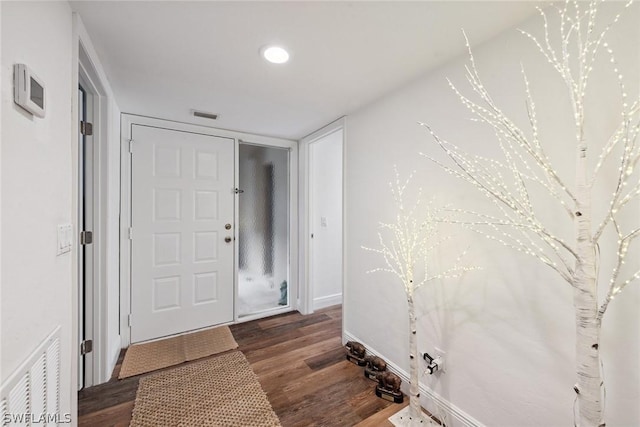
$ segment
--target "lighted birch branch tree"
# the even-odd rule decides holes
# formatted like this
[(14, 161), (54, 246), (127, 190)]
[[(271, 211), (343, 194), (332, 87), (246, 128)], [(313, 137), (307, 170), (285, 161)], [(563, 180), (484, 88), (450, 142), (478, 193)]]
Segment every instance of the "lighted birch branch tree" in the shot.
[[(576, 352), (578, 423), (580, 427), (601, 427), (605, 425), (604, 415), (603, 380), (599, 345), (602, 321), (611, 301), (640, 276), (639, 259), (630, 259), (634, 265), (623, 270), (630, 246), (640, 235), (640, 223), (638, 213), (624, 212), (632, 203), (636, 209), (640, 198), (640, 174), (638, 170), (640, 155), (640, 99), (638, 95), (629, 93), (613, 51), (605, 40), (606, 33), (619, 19), (620, 13), (602, 30), (596, 30), (599, 2), (584, 3), (567, 1), (562, 8), (550, 8), (558, 13), (559, 31), (549, 31), (547, 12), (539, 10), (545, 26), (542, 38), (522, 31), (537, 47), (565, 84), (572, 109), (574, 140), (562, 141), (575, 147), (575, 179), (572, 185), (565, 181), (548, 156), (540, 138), (538, 116), (527, 76), (522, 67), (529, 130), (525, 133), (496, 104), (481, 81), (467, 40), (470, 62), (466, 69), (468, 81), (475, 95), (473, 99), (464, 95), (449, 81), (451, 87), (463, 103), (475, 115), (475, 120), (490, 126), (503, 155), (500, 160), (471, 154), (438, 136), (428, 125), (423, 124), (453, 164), (446, 164), (427, 156), (450, 174), (469, 183), (492, 201), (497, 209), (493, 215), (462, 209), (456, 210), (456, 222), (504, 245), (535, 258), (555, 271), (573, 288), (576, 329)], [(604, 50), (620, 90), (621, 116), (611, 136), (599, 144), (585, 135), (586, 114), (585, 107), (586, 92), (597, 56)], [(574, 230), (574, 238), (564, 238), (552, 232), (552, 227), (536, 213), (544, 209), (533, 202), (531, 192), (534, 186), (540, 186), (567, 214), (562, 218), (554, 218), (554, 223), (565, 221), (565, 228)], [(606, 296), (598, 294), (599, 251), (601, 238), (608, 228), (617, 236), (616, 250), (602, 255), (614, 257), (612, 270), (608, 272)], [(608, 207), (602, 217), (595, 217), (592, 200), (594, 184), (601, 179), (609, 186), (608, 199), (596, 201)], [(614, 180), (603, 176), (603, 166), (613, 161), (617, 166)]]
[(443, 208), (435, 208), (432, 202), (422, 209), (421, 188), (411, 208), (406, 206), (407, 190), (414, 174), (411, 174), (403, 183), (395, 170), (395, 180), (390, 186), (397, 212), (395, 223), (380, 223), (379, 240), (380, 248), (371, 248), (363, 247), (363, 249), (382, 255), (385, 262), (385, 267), (373, 269), (368, 272), (388, 272), (398, 277), (403, 286), (407, 298), (409, 321), (410, 409), (410, 425), (415, 426), (426, 425), (429, 421), (423, 417), (419, 397), (419, 355), (417, 347), (417, 324), (415, 292), (428, 282), (440, 279), (457, 277), (474, 268), (459, 266), (464, 251), (457, 259), (450, 268), (438, 274), (431, 274), (427, 264), (429, 254), (448, 238), (438, 238), (437, 227)]

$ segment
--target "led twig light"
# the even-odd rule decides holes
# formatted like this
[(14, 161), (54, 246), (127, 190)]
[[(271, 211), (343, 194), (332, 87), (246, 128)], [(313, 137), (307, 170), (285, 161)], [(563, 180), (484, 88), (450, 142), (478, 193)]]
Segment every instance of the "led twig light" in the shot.
[(413, 173), (403, 182), (394, 166), (395, 180), (389, 184), (397, 210), (395, 223), (380, 223), (378, 235), (379, 248), (362, 247), (366, 250), (381, 255), (385, 263), (383, 267), (373, 269), (368, 272), (385, 272), (392, 273), (400, 279), (405, 291), (408, 307), (410, 333), (409, 338), (410, 386), (410, 411), (411, 425), (426, 425), (427, 420), (423, 418), (419, 398), (419, 380), (417, 340), (417, 317), (415, 311), (415, 291), (430, 281), (459, 277), (467, 272), (477, 268), (462, 266), (461, 261), (467, 251), (461, 253), (450, 267), (434, 274), (428, 267), (428, 259), (431, 253), (450, 237), (440, 238), (438, 234), (438, 223), (447, 222), (447, 207), (437, 207), (431, 202), (424, 206), (421, 197), (422, 192), (419, 188), (417, 197), (411, 207), (407, 207), (407, 190), (413, 177)]
[[(635, 270), (638, 266), (638, 257), (629, 259), (629, 249), (640, 237), (639, 216), (636, 212), (632, 219), (624, 211), (630, 205), (636, 206), (640, 199), (640, 141), (640, 96), (630, 93), (613, 50), (604, 38), (621, 16), (619, 12), (603, 30), (598, 30), (598, 2), (566, 1), (563, 6), (548, 8), (557, 13), (558, 29), (554, 32), (549, 26), (550, 21), (547, 11), (537, 9), (542, 17), (543, 35), (538, 37), (527, 31), (519, 31), (533, 42), (544, 58), (558, 74), (566, 87), (572, 115), (571, 122), (576, 153), (575, 181), (569, 186), (544, 151), (537, 108), (525, 68), (521, 66), (529, 130), (526, 134), (500, 108), (490, 95), (480, 77), (468, 38), (464, 36), (469, 58), (465, 76), (473, 95), (465, 95), (448, 79), (449, 85), (462, 103), (474, 116), (474, 121), (488, 125), (493, 132), (502, 155), (501, 160), (471, 154), (439, 136), (429, 125), (421, 123), (452, 163), (448, 165), (431, 155), (422, 154), (453, 176), (467, 182), (492, 201), (497, 213), (492, 215), (465, 209), (449, 209), (450, 216), (441, 221), (462, 226), (512, 249), (537, 259), (554, 270), (574, 288), (574, 302), (576, 317), (576, 366), (578, 382), (575, 388), (579, 405), (579, 427), (595, 427), (604, 425), (604, 409), (599, 341), (602, 319), (610, 303), (628, 285), (640, 279), (640, 268), (630, 275), (623, 273), (626, 261), (633, 260)], [(599, 52), (614, 76), (620, 99), (620, 118), (610, 137), (597, 148), (594, 140), (585, 137), (586, 107), (585, 99)], [(551, 224), (545, 224), (531, 196), (533, 186), (543, 189), (566, 212), (568, 221), (563, 228), (576, 230), (571, 241), (552, 232)], [(600, 240), (606, 229), (611, 229), (617, 238), (614, 266), (609, 275), (605, 299), (599, 299), (597, 290)], [(607, 209), (601, 218), (595, 218), (591, 197), (598, 178), (607, 180), (612, 190), (599, 203)], [(602, 175), (606, 165), (616, 167), (614, 179)], [(553, 225), (558, 224), (559, 218), (553, 218)]]

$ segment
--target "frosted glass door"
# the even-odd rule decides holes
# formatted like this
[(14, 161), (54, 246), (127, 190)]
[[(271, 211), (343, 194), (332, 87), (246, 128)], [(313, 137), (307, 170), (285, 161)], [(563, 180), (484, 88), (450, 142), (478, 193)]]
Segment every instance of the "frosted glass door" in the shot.
[(238, 316), (246, 316), (289, 306), (289, 150), (282, 148), (240, 144), (239, 153), (239, 187), (242, 191), (239, 196), (239, 231)]

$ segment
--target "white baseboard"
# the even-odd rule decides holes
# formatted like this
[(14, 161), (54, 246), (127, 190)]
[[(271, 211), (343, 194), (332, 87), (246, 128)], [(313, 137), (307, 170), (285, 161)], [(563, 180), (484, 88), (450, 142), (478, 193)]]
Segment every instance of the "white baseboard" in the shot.
[(313, 301), (313, 311), (318, 310), (330, 306), (342, 304), (342, 293), (316, 298)]
[[(448, 427), (485, 427), (482, 423), (471, 416), (455, 405), (425, 386), (421, 382), (419, 387), (422, 407), (441, 420)], [(361, 343), (366, 347), (367, 353), (383, 358), (387, 363), (387, 369), (396, 374), (402, 379), (402, 391), (408, 396), (409, 378), (408, 373), (391, 362), (381, 353), (372, 348), (359, 338), (344, 330), (343, 337), (343, 343), (350, 341), (356, 341)]]
[(121, 350), (121, 337), (122, 336), (118, 335), (113, 337), (112, 341), (109, 346), (110, 354), (108, 354), (106, 370), (104, 379), (104, 383), (109, 380), (117, 363)]

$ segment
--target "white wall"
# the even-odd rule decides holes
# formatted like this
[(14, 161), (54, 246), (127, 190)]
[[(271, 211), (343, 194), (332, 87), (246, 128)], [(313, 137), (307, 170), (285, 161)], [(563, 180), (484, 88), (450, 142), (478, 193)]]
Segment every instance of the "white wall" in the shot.
[[(311, 270), (313, 293), (313, 309), (315, 310), (342, 302), (342, 168), (343, 129), (338, 130), (325, 136), (310, 144), (311, 198), (311, 231), (314, 235), (311, 252)], [(322, 224), (322, 218), (325, 218), (325, 225)]]
[[(61, 413), (72, 413), (75, 400), (76, 368), (75, 353), (76, 333), (72, 326), (72, 312), (76, 305), (72, 283), (72, 253), (56, 256), (56, 225), (72, 222), (73, 190), (72, 186), (74, 165), (72, 150), (72, 82), (72, 22), (70, 6), (65, 2), (2, 2), (2, 80), (1, 145), (2, 201), (1, 224), (2, 234), (1, 311), (2, 327), (1, 380), (5, 380), (57, 325), (61, 325)], [(46, 117), (42, 119), (31, 117), (13, 102), (13, 63), (27, 63), (45, 83), (47, 92)]]
[(116, 103), (107, 81), (109, 113), (107, 155), (106, 165), (107, 169), (107, 193), (106, 202), (107, 208), (106, 221), (106, 250), (105, 269), (106, 275), (105, 279), (107, 290), (107, 339), (108, 345), (106, 362), (104, 366), (103, 378), (105, 381), (109, 379), (117, 361), (120, 351), (123, 346), (121, 340), (119, 319), (120, 307), (120, 293), (119, 266), (120, 262), (119, 239), (120, 232), (119, 228), (120, 184), (120, 123), (121, 111)]
[[(119, 300), (119, 111), (104, 73), (86, 32), (79, 21), (74, 29), (71, 9), (66, 2), (2, 2), (2, 100), (0, 113), (2, 141), (0, 163), (2, 189), (1, 224), (2, 241), (1, 245), (2, 285), (0, 325), (2, 335), (0, 377), (3, 382), (57, 325), (62, 325), (61, 384), (61, 412), (72, 413), (75, 420), (76, 395), (77, 337), (75, 263), (76, 251), (56, 257), (56, 228), (58, 224), (74, 222), (76, 209), (77, 129), (74, 97), (77, 92), (77, 37), (81, 38), (94, 66), (98, 70), (103, 102), (99, 108), (107, 119), (102, 129), (100, 172), (105, 178), (98, 194), (105, 208), (99, 222), (102, 234), (103, 261), (100, 266), (103, 287), (98, 297), (104, 304), (105, 311), (100, 313), (107, 348), (101, 355), (101, 378), (106, 381), (111, 374), (121, 347), (118, 322)], [(32, 118), (13, 103), (13, 63), (27, 63), (47, 86), (47, 114), (45, 119)], [(23, 28), (37, 28), (41, 30), (26, 32)]]
[[(431, 260), (432, 269), (445, 268), (462, 248), (471, 247), (466, 263), (483, 266), (484, 270), (469, 273), (462, 279), (437, 282), (419, 291), (419, 351), (432, 351), (436, 346), (446, 351), (448, 372), (436, 377), (423, 377), (421, 382), (458, 408), (462, 418), (493, 426), (572, 426), (575, 381), (574, 354), (575, 331), (571, 288), (551, 270), (483, 238), (460, 229), (447, 229), (442, 233), (456, 235)], [(404, 293), (396, 277), (383, 273), (365, 274), (383, 262), (377, 255), (361, 250), (361, 246), (377, 247), (377, 222), (392, 222), (396, 212), (387, 186), (393, 177), (393, 163), (404, 177), (416, 169), (415, 187), (422, 186), (426, 196), (436, 196), (439, 202), (491, 212), (491, 204), (475, 191), (449, 176), (417, 153), (424, 152), (439, 156), (438, 150), (418, 121), (430, 122), (439, 135), (473, 152), (498, 155), (491, 132), (468, 120), (471, 115), (447, 86), (446, 76), (468, 93), (464, 72), (465, 58), (460, 58), (348, 117), (346, 137), (346, 266), (344, 312), (344, 336), (356, 338), (400, 368), (408, 372), (408, 323)], [(541, 135), (566, 180), (573, 182), (573, 149), (563, 142), (572, 140), (564, 90), (530, 42), (513, 29), (484, 45), (473, 47), (480, 73), (493, 98), (523, 127), (527, 127), (520, 67), (521, 60), (529, 74), (544, 130)], [(636, 283), (613, 302), (605, 317), (601, 344), (607, 391), (606, 419), (608, 425), (640, 425), (637, 403), (640, 399), (640, 311), (640, 286)], [(640, 35), (638, 5), (619, 25), (611, 42), (628, 80), (628, 92), (637, 100), (638, 88)], [(603, 139), (619, 115), (619, 92), (608, 82), (616, 82), (612, 73), (596, 69), (593, 77), (608, 84), (591, 84), (592, 97), (590, 134)], [(604, 260), (611, 251), (611, 238), (602, 245), (602, 276), (611, 264)], [(550, 205), (542, 204), (541, 216), (560, 226)], [(540, 26), (538, 17), (520, 26), (536, 32)], [(596, 202), (612, 191), (597, 187)], [(573, 232), (571, 225), (556, 232), (570, 236)], [(447, 425), (462, 425), (450, 416)], [(601, 214), (605, 203), (601, 202), (594, 208)], [(639, 257), (631, 257), (629, 262), (637, 266)], [(417, 41), (415, 54), (419, 55), (421, 41)], [(635, 222), (640, 215), (635, 205)]]

